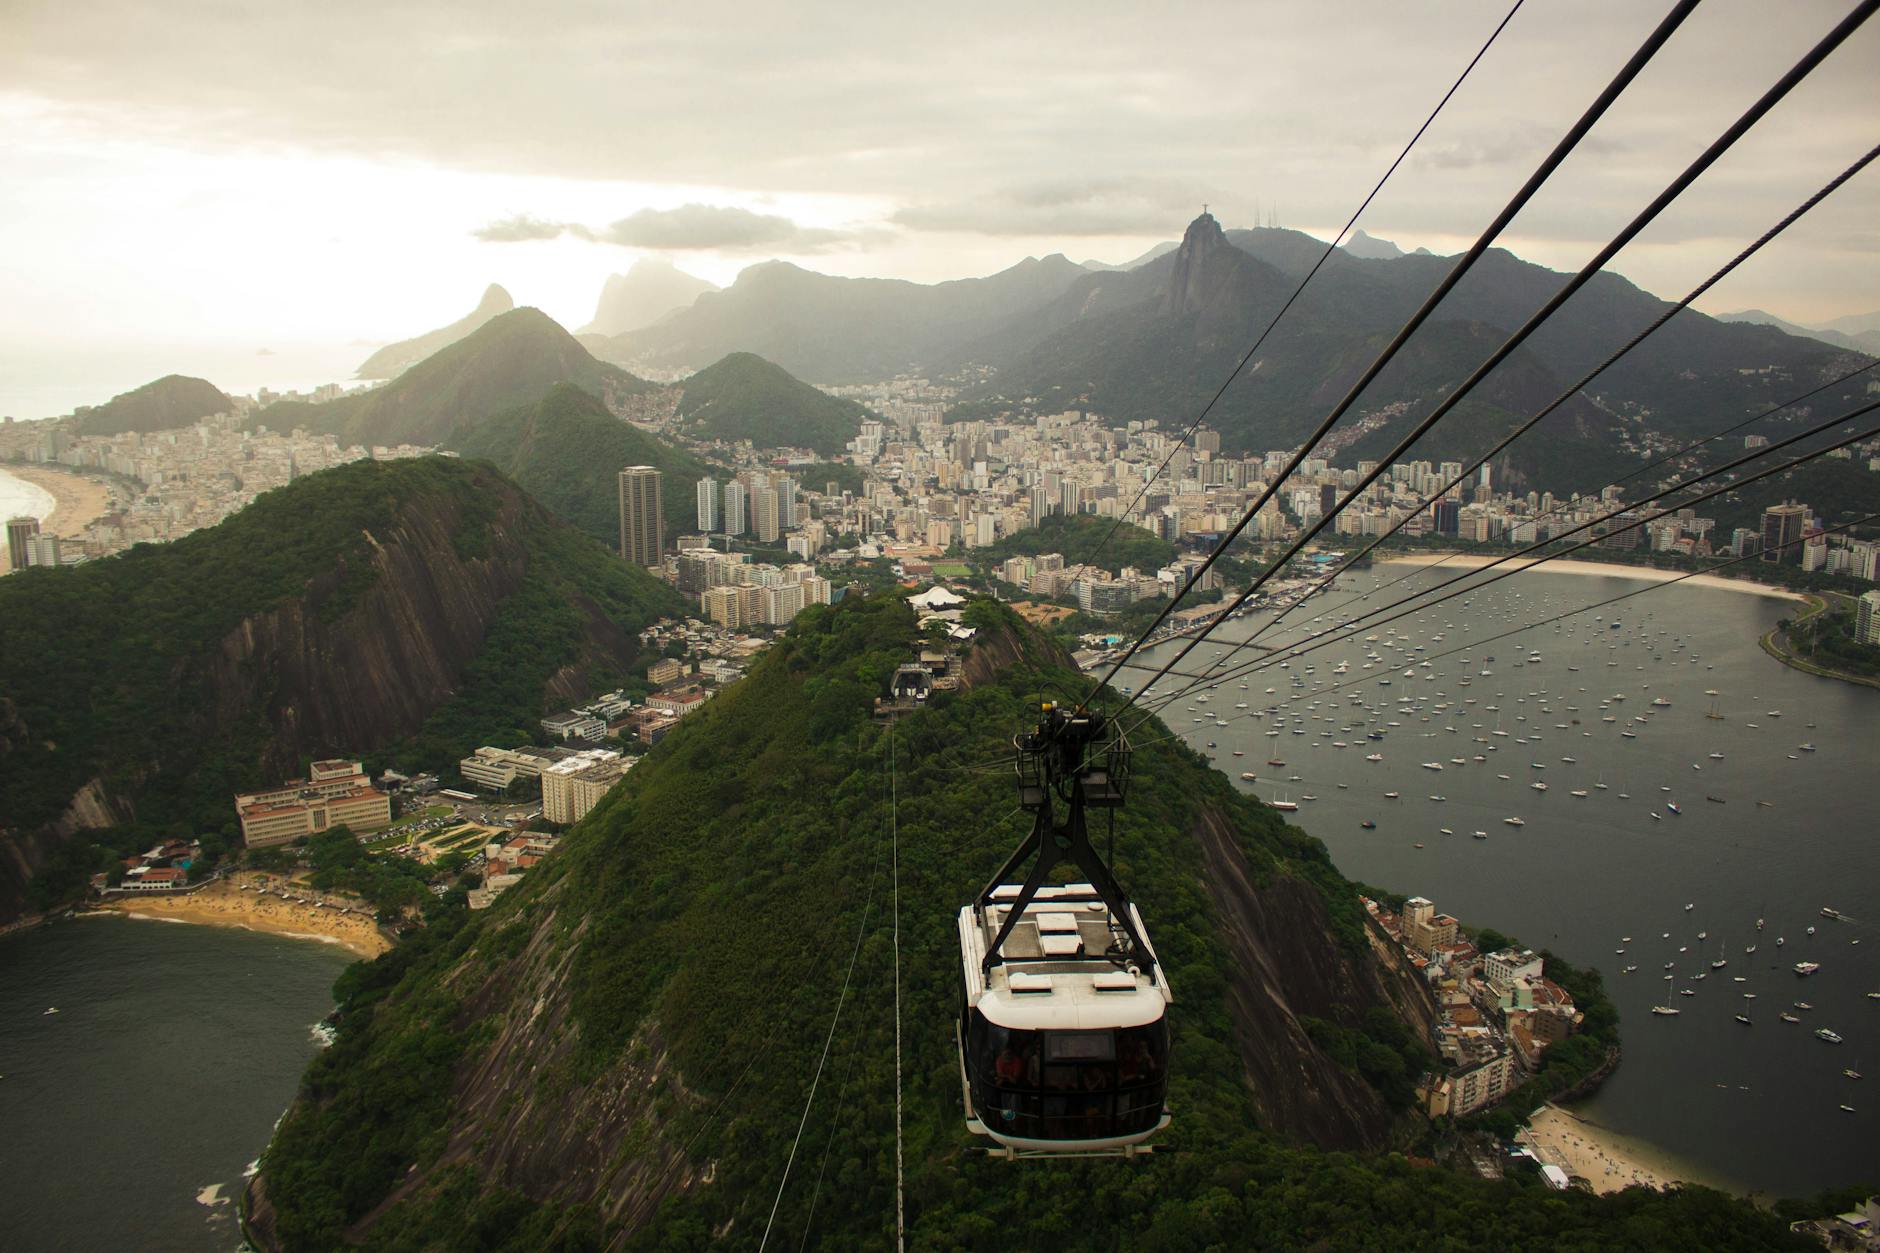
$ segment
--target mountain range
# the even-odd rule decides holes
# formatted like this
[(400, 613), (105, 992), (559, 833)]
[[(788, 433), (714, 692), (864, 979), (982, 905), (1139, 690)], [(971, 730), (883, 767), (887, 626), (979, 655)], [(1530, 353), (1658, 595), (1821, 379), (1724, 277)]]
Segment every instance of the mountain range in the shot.
[(1851, 316), (1823, 326), (1811, 327), (1790, 322), (1761, 309), (1749, 309), (1718, 315), (1718, 321), (1771, 326), (1793, 336), (1816, 339), (1834, 346), (1871, 355), (1880, 355), (1880, 313)]
[(734, 352), (753, 352), (812, 384), (841, 384), (917, 372), (980, 337), (1006, 318), (1056, 297), (1087, 271), (1060, 255), (1029, 259), (991, 276), (927, 285), (892, 279), (834, 277), (775, 260), (746, 268), (725, 290), (701, 294), (690, 307), (670, 314), (654, 325), (610, 338), (594, 348), (598, 356), (633, 367), (697, 370)]
[(493, 319), (512, 310), (515, 306), (508, 292), (499, 285), (492, 284), (487, 288), (475, 309), (463, 318), (445, 327), (380, 348), (356, 369), (356, 376), (363, 379), (390, 379), (442, 349), (466, 337)]
[[(1179, 250), (1125, 274), (1090, 274), (1076, 280), (1055, 300), (1015, 318), (934, 368), (992, 365), (994, 374), (964, 396), (980, 412), (995, 412), (1026, 396), (1044, 405), (1085, 406), (1113, 419), (1184, 420), (1202, 408), (1325, 247), (1301, 233), (1270, 228), (1227, 232), (1206, 215), (1191, 225)], [(1719, 414), (1747, 415), (1847, 370), (1859, 357), (1765, 327), (1727, 324), (1686, 310), (1553, 414), (1539, 439), (1519, 441), (1497, 465), (1500, 482), (1558, 488), (1604, 483), (1646, 434), (1681, 440), (1713, 431)], [(1293, 445), (1325, 414), (1442, 276), (1454, 259), (1410, 254), (1374, 261), (1339, 253), (1327, 263), (1210, 416), (1229, 450), (1254, 452)], [(1348, 462), (1382, 452), (1565, 282), (1565, 276), (1491, 249), (1358, 402), (1350, 422), (1371, 418), (1341, 455)], [(1614, 273), (1599, 274), (1409, 455), (1437, 460), (1477, 447), (1557, 396), (1616, 347), (1621, 335), (1656, 318), (1667, 305)], [(1545, 456), (1550, 475), (1536, 473)]]

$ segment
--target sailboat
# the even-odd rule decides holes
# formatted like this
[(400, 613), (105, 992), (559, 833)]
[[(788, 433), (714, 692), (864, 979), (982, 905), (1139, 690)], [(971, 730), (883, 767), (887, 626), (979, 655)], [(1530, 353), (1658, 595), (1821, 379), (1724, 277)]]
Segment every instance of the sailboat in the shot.
[(1714, 689), (1707, 689), (1705, 694), (1711, 698), (1710, 706), (1705, 716), (1708, 720), (1723, 720), (1724, 716), (1720, 711), (1718, 705), (1719, 692)]

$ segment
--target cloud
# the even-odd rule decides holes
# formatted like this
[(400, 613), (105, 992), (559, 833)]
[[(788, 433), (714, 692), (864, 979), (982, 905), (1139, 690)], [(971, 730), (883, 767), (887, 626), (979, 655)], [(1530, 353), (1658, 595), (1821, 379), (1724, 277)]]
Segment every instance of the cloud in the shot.
[(691, 203), (669, 210), (644, 209), (615, 222), (596, 234), (603, 241), (641, 249), (672, 251), (750, 251), (816, 252), (848, 242), (848, 232), (803, 227), (788, 217), (774, 214), (762, 214), (735, 207)]
[(787, 216), (754, 212), (739, 207), (690, 203), (671, 209), (643, 209), (598, 229), (580, 223), (552, 221), (522, 214), (496, 220), (471, 233), (483, 242), (505, 243), (550, 240), (566, 235), (585, 240), (653, 251), (753, 253), (763, 251), (802, 255), (870, 245), (883, 235), (879, 228), (835, 229), (803, 226)]
[(1169, 231), (1194, 215), (1209, 195), (1197, 186), (1144, 179), (1102, 179), (1078, 181), (1055, 181), (1016, 186), (984, 196), (913, 204), (892, 215), (895, 224), (912, 229), (1003, 236), (1137, 236)]
[(490, 223), (472, 232), (473, 236), (481, 241), (502, 243), (550, 240), (567, 233), (585, 234), (587, 229), (576, 224), (545, 221), (522, 213)]

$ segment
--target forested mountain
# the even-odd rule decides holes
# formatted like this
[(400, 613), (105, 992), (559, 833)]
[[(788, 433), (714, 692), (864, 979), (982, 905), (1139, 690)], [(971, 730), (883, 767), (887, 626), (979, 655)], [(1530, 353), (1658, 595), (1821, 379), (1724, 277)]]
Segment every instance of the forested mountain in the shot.
[(992, 564), (1014, 555), (1062, 554), (1068, 567), (1101, 561), (1101, 567), (1114, 574), (1127, 565), (1151, 575), (1176, 557), (1176, 546), (1131, 523), (1118, 526), (1116, 519), (1084, 514), (1047, 516), (1037, 527), (1025, 528), (1001, 539), (977, 555)]
[(677, 411), (688, 433), (698, 438), (730, 441), (749, 440), (759, 447), (804, 446), (826, 455), (842, 454), (848, 441), (855, 436), (868, 412), (856, 402), (832, 396), (804, 383), (779, 366), (752, 353), (734, 353), (682, 381)]
[(719, 290), (717, 285), (679, 270), (662, 258), (644, 258), (634, 264), (626, 275), (611, 274), (604, 283), (593, 320), (576, 333), (581, 336), (610, 337), (651, 325), (670, 312), (689, 307), (700, 294)]
[[(1276, 228), (1226, 233), (1206, 215), (1192, 224), (1179, 251), (1124, 274), (1092, 274), (1075, 282), (1056, 300), (959, 352), (951, 364), (985, 361), (999, 372), (967, 399), (986, 404), (1030, 395), (1050, 404), (1082, 404), (1115, 419), (1180, 419), (1199, 410), (1323, 250), (1320, 241)], [(1762, 327), (1729, 325), (1686, 311), (1550, 417), (1535, 437), (1517, 443), (1497, 466), (1499, 482), (1541, 481), (1554, 489), (1604, 483), (1647, 431), (1681, 439), (1715, 430), (1720, 416), (1746, 416), (1848, 369), (1858, 357)], [(1341, 252), (1332, 257), (1215, 411), (1215, 422), (1234, 451), (1262, 451), (1294, 444), (1333, 406), (1454, 261), (1415, 254), (1371, 261)], [(1364, 434), (1340, 456), (1344, 464), (1385, 450), (1566, 281), (1565, 277), (1493, 249), (1358, 402), (1345, 426), (1369, 417)], [(1597, 277), (1456, 409), (1455, 418), (1408, 455), (1438, 459), (1502, 433), (1552, 399), (1666, 306), (1615, 274)]]
[(882, 1248), (895, 1238), (897, 950), (908, 1238), (913, 1248), (1189, 1249), (1343, 1247), (1761, 1249), (1792, 1246), (1779, 1219), (1700, 1187), (1606, 1198), (1411, 1166), (1402, 1156), (1327, 1151), (1381, 1149), (1419, 1056), (1406, 1021), (1427, 1021), (1428, 994), (1408, 967), (1387, 966), (1368, 943), (1357, 898), (1318, 842), (1291, 828), (1158, 728), (1139, 738), (1130, 802), (1117, 817), (1116, 857), (1175, 989), (1171, 1151), (1134, 1163), (995, 1162), (976, 1152), (963, 1128), (953, 1022), (958, 1000), (957, 910), (1018, 840), (1008, 773), (970, 768), (1002, 753), (1043, 694), (1083, 689), (1060, 655), (989, 602), (968, 611), (982, 631), (965, 662), (966, 687), (885, 731), (867, 713), (916, 631), (904, 600), (884, 596), (806, 611), (749, 675), (675, 730), (566, 838), (562, 849), (488, 911), (437, 927), (341, 979), (338, 1042), (315, 1060), (249, 1191), (249, 1230), (264, 1248), (559, 1250), (753, 1247), (768, 1231), (787, 1247)]
[(618, 470), (631, 465), (653, 465), (664, 473), (662, 487), (664, 514), (669, 536), (696, 530), (695, 486), (712, 468), (682, 449), (643, 433), (609, 412), (601, 402), (571, 383), (560, 383), (535, 404), (518, 407), (460, 431), (448, 446), (463, 456), (488, 459), (551, 511), (610, 548), (618, 544)]
[(515, 308), (509, 293), (499, 285), (491, 284), (471, 313), (449, 325), (406, 340), (389, 344), (375, 351), (356, 371), (357, 377), (365, 379), (392, 379), (413, 365), (471, 334), (493, 319)]
[(901, 280), (833, 277), (777, 261), (750, 266), (726, 290), (701, 294), (690, 307), (644, 329), (612, 338), (600, 356), (629, 365), (698, 369), (731, 353), (752, 352), (811, 382), (824, 384), (883, 378), (922, 369), (959, 346), (978, 339), (1002, 321), (1054, 299), (1085, 270), (1058, 254), (1029, 259), (991, 276), (926, 285)]
[(146, 433), (188, 426), (205, 417), (233, 411), (233, 401), (206, 380), (178, 375), (168, 375), (83, 412), (77, 416), (77, 433), (82, 436), (107, 436), (130, 432)]
[(297, 427), (333, 434), (346, 442), (387, 446), (402, 443), (429, 445), (448, 442), (486, 418), (537, 402), (557, 383), (569, 383), (602, 400), (620, 399), (655, 390), (655, 385), (595, 359), (559, 325), (538, 310), (524, 307), (497, 316), (473, 333), (420, 362), (383, 387), (325, 403), (281, 402), (259, 412), (254, 421), (280, 431)]
[(401, 744), (411, 762), (443, 767), (482, 742), (521, 740), (548, 706), (604, 689), (636, 666), (639, 627), (679, 606), (677, 594), (552, 517), (505, 477), (477, 463), (435, 457), (342, 465), (269, 492), (215, 527), (76, 567), (29, 570), (0, 581), (0, 922), (19, 914), (30, 878), (75, 830), (131, 823), (213, 831), (232, 824), (231, 793), (295, 776), (310, 757), (366, 755)]

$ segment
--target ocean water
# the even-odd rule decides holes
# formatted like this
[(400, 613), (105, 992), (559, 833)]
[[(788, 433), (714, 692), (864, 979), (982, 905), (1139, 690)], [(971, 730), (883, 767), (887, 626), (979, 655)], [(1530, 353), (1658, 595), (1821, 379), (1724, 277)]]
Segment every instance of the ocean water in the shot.
[[(1760, 652), (1756, 642), (1795, 602), (1686, 584), (1656, 589), (1604, 609), (1487, 644), (1474, 641), (1646, 585), (1632, 578), (1534, 572), (1298, 658), (1169, 706), (1165, 720), (1247, 790), (1300, 803), (1290, 820), (1323, 840), (1348, 878), (1432, 899), (1439, 910), (1600, 969), (1622, 1015), (1623, 1065), (1578, 1113), (1660, 1147), (1703, 1179), (1745, 1191), (1792, 1195), (1874, 1177), (1880, 1136), (1880, 1003), (1865, 996), (1880, 989), (1880, 813), (1872, 778), (1880, 763), (1880, 691), (1791, 671)], [(1295, 640), (1316, 613), (1320, 630), (1347, 619), (1351, 593), (1309, 602), (1261, 642)], [(1451, 575), (1425, 571), (1365, 603), (1364, 610)], [(1354, 580), (1357, 593), (1398, 578), (1406, 567), (1383, 566)], [(1212, 639), (1180, 666), (1198, 672), (1216, 653)], [(1225, 626), (1223, 640), (1246, 639), (1262, 617)], [(1821, 963), (1812, 978), (1791, 972), (1801, 959)], [(1825, 904), (1858, 920), (1844, 923), (1819, 916)], [(1839, 1046), (1813, 1036), (1821, 1026), (1845, 1037)], [(1653, 1017), (1652, 1005), (1679, 1007), (1678, 1017)], [(1713, 689), (1722, 719), (1708, 719)]]
[(0, 1176), (6, 1180), (2, 1246), (14, 1253), (109, 1250), (226, 1253), (241, 1244), (234, 1206), (250, 1163), (258, 1157), (321, 1043), (313, 1027), (331, 1008), (330, 985), (352, 958), (336, 947), (241, 931), (100, 916), (63, 922), (0, 940)]
[(24, 420), (66, 415), (81, 405), (94, 406), (170, 373), (205, 378), (230, 395), (251, 395), (264, 386), (277, 392), (310, 390), (331, 381), (353, 386), (353, 372), (377, 345), (283, 341), (267, 347), (185, 343), (101, 344), (63, 352), (51, 350), (0, 361), (0, 414)]
[(50, 493), (34, 484), (8, 473), (4, 468), (0, 468), (0, 520), (25, 515), (43, 519), (52, 513), (56, 502)]

